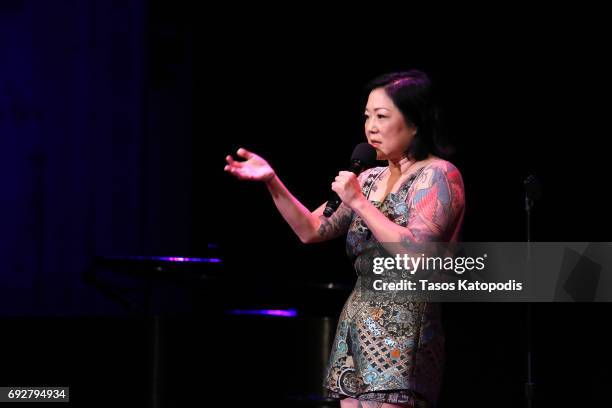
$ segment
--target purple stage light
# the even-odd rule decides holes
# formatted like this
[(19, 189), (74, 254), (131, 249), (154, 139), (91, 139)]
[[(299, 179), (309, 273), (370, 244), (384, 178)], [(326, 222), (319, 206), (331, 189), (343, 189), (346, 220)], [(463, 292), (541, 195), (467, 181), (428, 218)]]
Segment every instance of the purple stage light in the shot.
[(229, 314), (238, 315), (261, 315), (279, 317), (288, 317), (290, 318), (297, 317), (298, 314), (296, 309), (236, 309), (227, 311)]
[(177, 262), (185, 262), (200, 263), (204, 262), (213, 263), (220, 263), (222, 259), (216, 258), (197, 258), (177, 257), (158, 257), (153, 259), (162, 261)]

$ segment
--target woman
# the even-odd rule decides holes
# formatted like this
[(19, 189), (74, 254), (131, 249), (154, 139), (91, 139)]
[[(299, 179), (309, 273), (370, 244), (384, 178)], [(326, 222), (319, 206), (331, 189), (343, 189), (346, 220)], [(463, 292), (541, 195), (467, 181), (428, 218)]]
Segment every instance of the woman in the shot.
[[(445, 153), (437, 130), (438, 122), (437, 111), (432, 100), (430, 79), (423, 72), (414, 70), (383, 75), (367, 86), (368, 97), (365, 109), (365, 133), (367, 140), (376, 150), (378, 160), (387, 160), (387, 166), (371, 168), (358, 177), (348, 171), (340, 171), (331, 187), (343, 201), (338, 209), (329, 219), (323, 216), (325, 203), (311, 213), (285, 187), (268, 163), (258, 155), (241, 148), (236, 153), (246, 161), (236, 161), (228, 155), (225, 170), (239, 179), (261, 181), (265, 183), (279, 211), (303, 243), (322, 242), (347, 233), (347, 251), (355, 266), (358, 276), (367, 272), (369, 249), (381, 243), (415, 242), (453, 242), (458, 239), (464, 215), (464, 192), (462, 178), (456, 167), (440, 157)], [(439, 305), (433, 303), (374, 301), (362, 299), (358, 290), (354, 290), (341, 313), (324, 385), (329, 389), (331, 396), (340, 399), (341, 407), (409, 407), (432, 406), (436, 404), (441, 382), (444, 357), (444, 338), (441, 326)]]

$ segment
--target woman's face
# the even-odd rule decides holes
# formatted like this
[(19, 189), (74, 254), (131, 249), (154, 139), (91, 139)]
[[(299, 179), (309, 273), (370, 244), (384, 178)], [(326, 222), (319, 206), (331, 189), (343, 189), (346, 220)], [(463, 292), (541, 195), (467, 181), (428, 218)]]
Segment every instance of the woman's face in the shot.
[(398, 160), (405, 156), (405, 152), (412, 142), (416, 133), (416, 128), (412, 125), (407, 123), (403, 115), (395, 105), (383, 88), (375, 88), (369, 95), (365, 111), (365, 133), (369, 144), (373, 146), (377, 152), (377, 160)]

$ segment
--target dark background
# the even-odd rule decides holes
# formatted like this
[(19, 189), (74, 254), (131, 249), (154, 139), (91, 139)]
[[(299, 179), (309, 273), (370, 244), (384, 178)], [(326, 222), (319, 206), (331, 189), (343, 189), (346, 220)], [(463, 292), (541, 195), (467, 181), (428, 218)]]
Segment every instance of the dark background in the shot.
[[(355, 6), (355, 10), (251, 9), (245, 6), (223, 12), (193, 5), (149, 0), (107, 1), (6, 1), (0, 3), (0, 179), (4, 187), (0, 199), (0, 306), (4, 355), (0, 385), (70, 385), (73, 406), (105, 405), (118, 396), (135, 406), (184, 406), (224, 400), (231, 406), (254, 400), (296, 406), (300, 397), (317, 393), (320, 352), (355, 278), (341, 239), (308, 247), (301, 244), (277, 213), (263, 185), (236, 181), (223, 172), (224, 156), (243, 146), (264, 156), (295, 195), (311, 210), (325, 201), (332, 178), (346, 165), (353, 146), (363, 140), (361, 87), (376, 74), (415, 67), (429, 73), (438, 90), (447, 130), (458, 150), (453, 160), (463, 174), (466, 191), (465, 241), (521, 241), (526, 239), (523, 179), (533, 173), (543, 182), (543, 198), (534, 207), (532, 236), (534, 241), (610, 241), (607, 162), (609, 67), (604, 65), (607, 31), (595, 11), (522, 9), (421, 11)], [(473, 304), (444, 304), (448, 360), (440, 406), (523, 406), (527, 321), (525, 304)], [(536, 406), (606, 406), (610, 336), (605, 329), (610, 304), (537, 304), (533, 306)], [(188, 265), (161, 273), (153, 280), (124, 275), (125, 268), (99, 268), (115, 283), (136, 288), (127, 307), (88, 283), (82, 274), (94, 270), (96, 256), (221, 256), (223, 265)], [(225, 310), (236, 308), (297, 308), (298, 319), (226, 315)], [(322, 290), (320, 284), (339, 284), (339, 290)], [(127, 266), (147, 275), (149, 267)]]

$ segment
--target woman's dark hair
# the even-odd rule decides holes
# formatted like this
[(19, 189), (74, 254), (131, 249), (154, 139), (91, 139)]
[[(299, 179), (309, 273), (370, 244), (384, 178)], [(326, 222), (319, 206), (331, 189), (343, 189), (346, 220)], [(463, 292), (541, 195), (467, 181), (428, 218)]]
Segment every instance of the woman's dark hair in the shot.
[(451, 155), (453, 150), (442, 133), (439, 121), (439, 113), (434, 98), (431, 81), (426, 73), (416, 70), (401, 72), (395, 72), (382, 75), (369, 82), (364, 89), (366, 98), (372, 90), (382, 87), (403, 115), (406, 121), (415, 126), (417, 130), (414, 141), (406, 154), (417, 160), (424, 160), (430, 153), (445, 158)]

